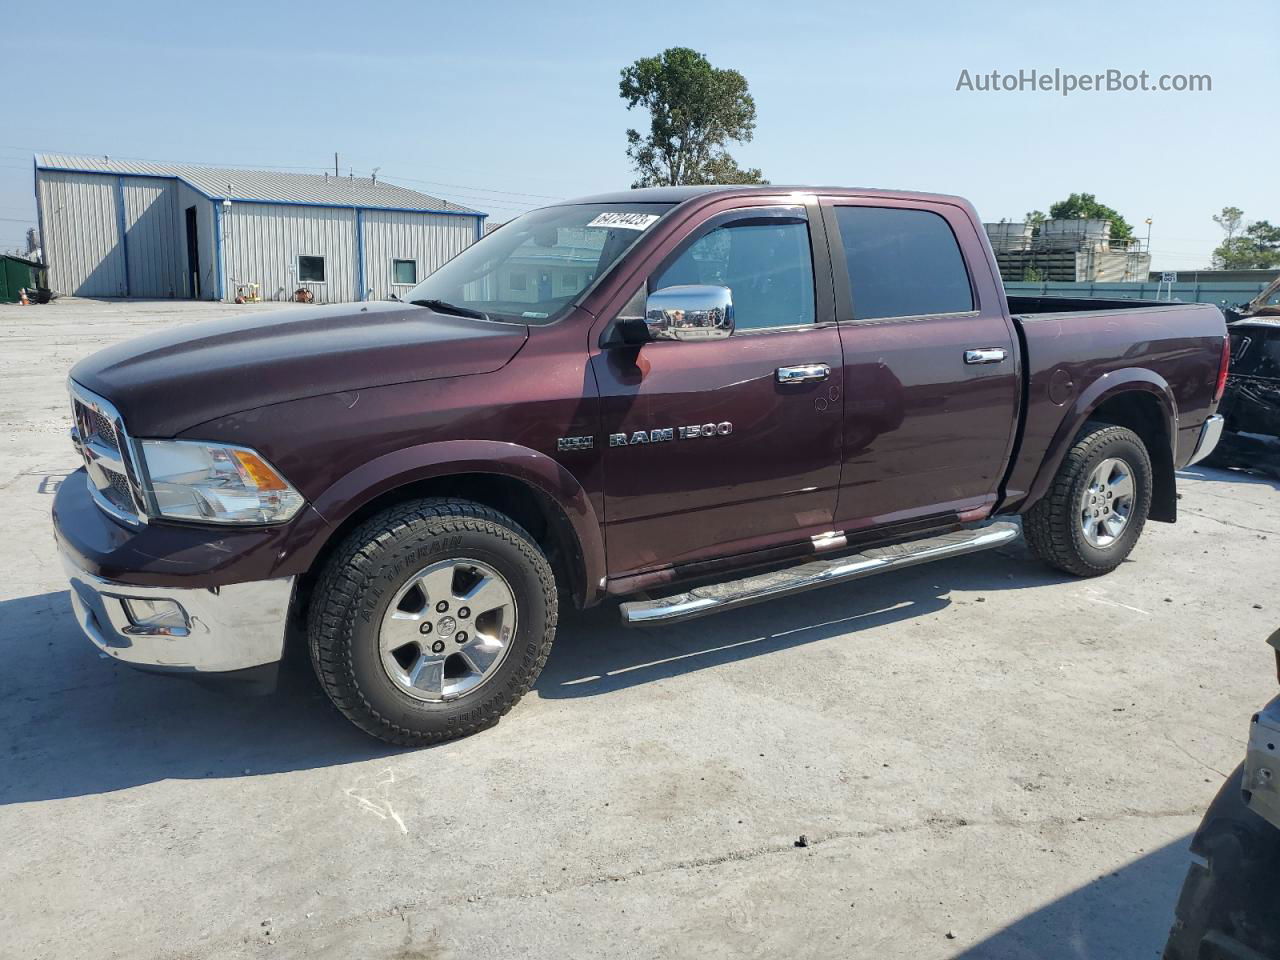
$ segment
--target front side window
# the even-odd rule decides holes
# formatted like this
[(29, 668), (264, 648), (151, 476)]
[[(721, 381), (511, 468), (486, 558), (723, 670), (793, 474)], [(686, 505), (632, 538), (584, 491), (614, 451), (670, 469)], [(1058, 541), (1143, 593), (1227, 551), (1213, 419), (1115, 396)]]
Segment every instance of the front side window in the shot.
[(416, 285), (403, 299), (410, 302), (436, 300), (481, 312), (494, 319), (547, 324), (564, 314), (579, 295), (607, 271), (628, 250), (674, 205), (650, 203), (594, 203), (553, 206), (530, 212), (482, 238)]
[(416, 261), (412, 260), (397, 259), (392, 262), (393, 272), (393, 283), (397, 285), (413, 285), (417, 283), (417, 268)]
[(969, 312), (975, 307), (965, 264), (955, 236), (944, 218), (933, 212), (913, 209), (860, 206), (836, 206), (835, 213), (849, 278), (854, 319), (887, 318)]
[(325, 257), (319, 256), (300, 255), (298, 259), (298, 279), (302, 282), (325, 282)]
[(813, 264), (807, 222), (799, 210), (784, 217), (769, 213), (735, 219), (699, 237), (650, 282), (650, 291), (687, 283), (726, 286), (731, 289), (736, 330), (746, 330), (809, 324), (815, 321)]

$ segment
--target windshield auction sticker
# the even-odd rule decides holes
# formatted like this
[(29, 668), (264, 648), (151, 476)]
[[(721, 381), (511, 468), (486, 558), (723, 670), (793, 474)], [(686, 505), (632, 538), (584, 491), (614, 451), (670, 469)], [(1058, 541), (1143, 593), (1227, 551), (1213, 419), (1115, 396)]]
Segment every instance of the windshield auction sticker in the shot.
[(618, 212), (607, 212), (600, 214), (585, 226), (590, 227), (597, 227), (643, 231), (653, 224), (660, 216), (652, 214)]

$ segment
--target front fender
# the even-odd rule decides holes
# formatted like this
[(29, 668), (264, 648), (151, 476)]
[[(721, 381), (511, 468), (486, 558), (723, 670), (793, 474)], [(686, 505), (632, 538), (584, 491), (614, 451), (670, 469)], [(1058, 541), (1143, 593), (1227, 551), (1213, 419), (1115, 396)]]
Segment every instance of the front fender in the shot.
[(1043, 461), (1030, 488), (1025, 502), (1028, 506), (1039, 501), (1046, 493), (1079, 432), (1098, 409), (1111, 399), (1128, 392), (1142, 392), (1155, 397), (1161, 409), (1169, 447), (1167, 451), (1151, 450), (1153, 458), (1168, 458), (1172, 470), (1173, 445), (1177, 438), (1178, 416), (1176, 400), (1168, 382), (1158, 374), (1146, 368), (1124, 368), (1104, 374), (1079, 394), (1062, 419), (1049, 444)]
[[(411, 446), (383, 455), (350, 471), (313, 500), (312, 507), (332, 533), (359, 510), (385, 494), (414, 483), (459, 474), (484, 474), (504, 476), (528, 485), (552, 500), (566, 516), (577, 540), (584, 569), (584, 594), (588, 600), (596, 596), (605, 573), (604, 549), (600, 524), (588, 497), (579, 483), (563, 466), (543, 453), (512, 443), (488, 440), (449, 440)], [(293, 562), (308, 568), (328, 537), (308, 531), (292, 557)]]

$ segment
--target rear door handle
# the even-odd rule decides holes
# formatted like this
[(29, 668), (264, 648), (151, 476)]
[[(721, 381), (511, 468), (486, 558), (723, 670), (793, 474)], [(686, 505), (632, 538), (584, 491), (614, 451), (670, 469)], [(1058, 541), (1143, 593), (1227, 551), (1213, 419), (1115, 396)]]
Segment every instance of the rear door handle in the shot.
[(964, 351), (964, 363), (969, 364), (983, 364), (998, 363), (1004, 361), (1007, 356), (1007, 351), (1003, 348), (977, 348)]
[(793, 384), (824, 381), (830, 376), (830, 368), (827, 364), (817, 363), (804, 364), (777, 368), (776, 373), (777, 382), (781, 384)]

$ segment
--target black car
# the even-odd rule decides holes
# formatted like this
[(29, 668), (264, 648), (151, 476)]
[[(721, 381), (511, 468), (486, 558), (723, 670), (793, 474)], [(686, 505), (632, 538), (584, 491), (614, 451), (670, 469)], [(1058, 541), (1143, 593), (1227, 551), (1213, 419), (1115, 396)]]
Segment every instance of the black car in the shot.
[(1215, 451), (1207, 461), (1209, 465), (1251, 467), (1280, 475), (1280, 317), (1255, 317), (1232, 322), (1228, 327), (1232, 347), (1231, 362), (1225, 394), (1218, 411), (1225, 417), (1224, 432)]
[[(1190, 850), (1194, 856), (1176, 906), (1175, 919), (1164, 952), (1164, 960), (1280, 960), (1280, 695), (1252, 717), (1245, 761), (1222, 786), (1193, 837)], [(1277, 677), (1280, 681), (1280, 629), (1267, 641), (1276, 648)]]

